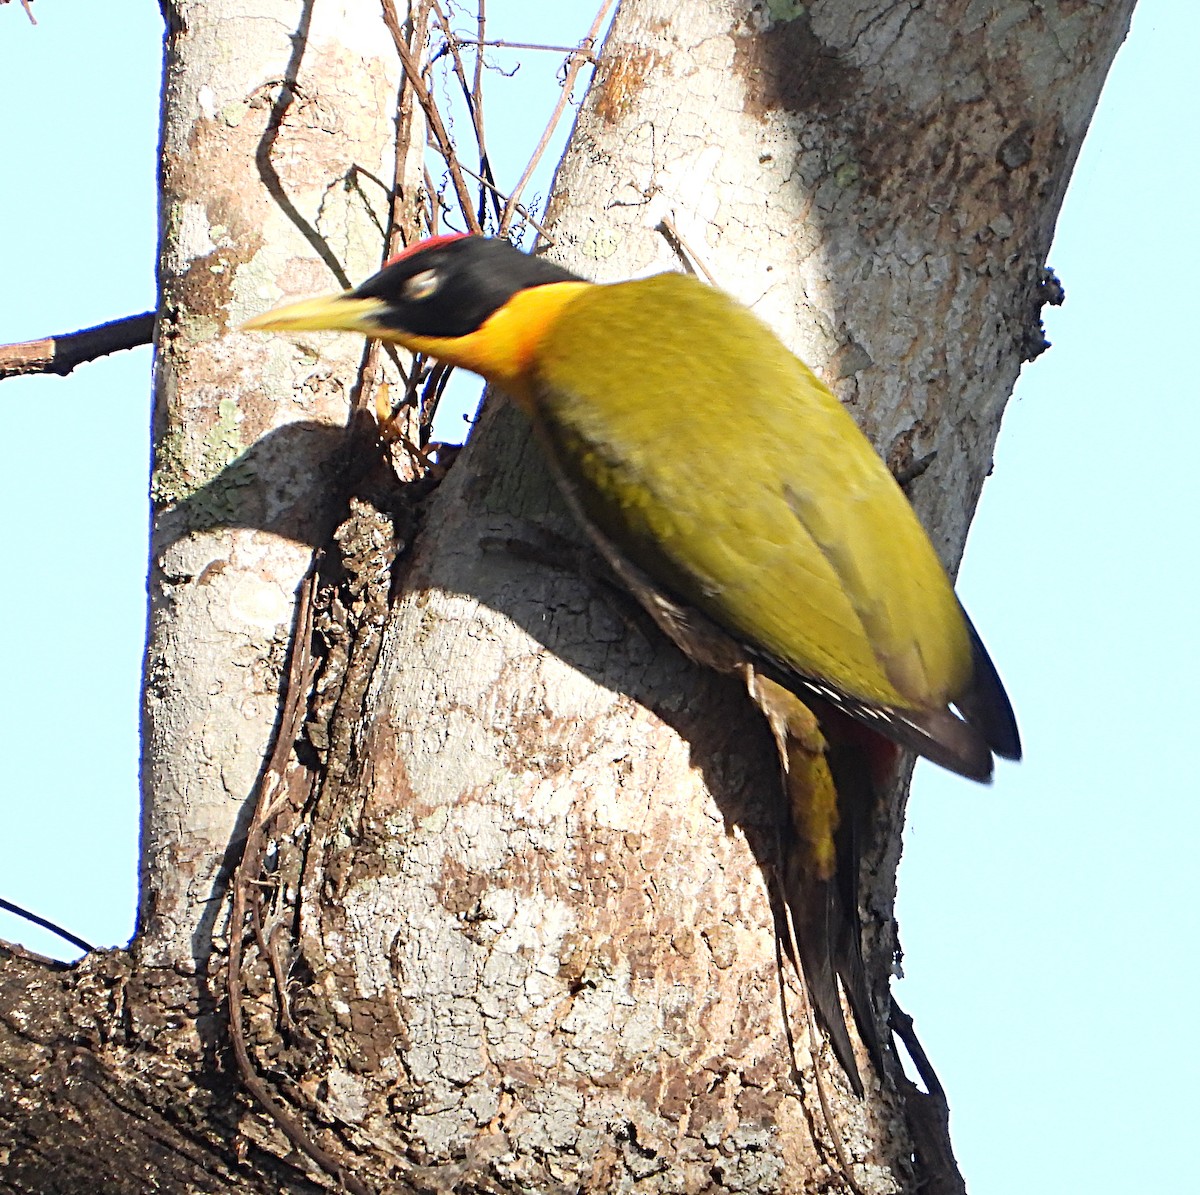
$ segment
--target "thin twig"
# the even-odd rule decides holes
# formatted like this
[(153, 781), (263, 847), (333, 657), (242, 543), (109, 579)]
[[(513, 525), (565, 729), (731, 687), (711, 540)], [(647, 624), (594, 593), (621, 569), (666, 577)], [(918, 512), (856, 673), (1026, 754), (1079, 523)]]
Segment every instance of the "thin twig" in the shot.
[[(517, 204), (515, 208), (516, 213), (542, 236), (548, 237), (549, 235), (544, 227), (538, 222), (524, 205)], [(492, 183), (477, 174), (466, 166), (461, 166), (462, 170), (470, 177), (492, 192), (501, 199), (507, 198), (502, 191)]]
[(76, 366), (107, 355), (151, 343), (153, 336), (155, 312), (145, 312), (67, 334), (0, 346), (0, 378), (38, 373), (67, 376)]
[(691, 268), (692, 273), (701, 273), (710, 286), (718, 286), (716, 279), (707, 267), (700, 255), (692, 248), (669, 216), (663, 216), (656, 229), (671, 243), (677, 254), (684, 258), (684, 265)]
[(599, 59), (589, 50), (584, 50), (580, 47), (564, 46), (547, 44), (515, 42), (501, 39), (495, 40), (481, 40), (477, 42), (464, 42), (463, 44), (507, 49), (541, 51), (570, 54), (583, 54), (594, 63)]
[[(405, 193), (403, 184), (406, 158), (411, 151), (415, 119), (414, 103), (415, 91), (409, 75), (405, 72), (401, 89), (395, 146), (395, 156), (391, 211), (391, 223), (385, 251), (385, 259), (395, 255), (403, 245), (415, 242), (420, 237), (420, 220), (415, 205)], [(420, 49), (425, 43), (428, 33), (428, 20), (432, 5), (431, 0), (423, 0), (410, 16), (409, 25), (412, 30), (410, 44)], [(424, 135), (420, 140), (423, 147), (425, 140)], [(430, 197), (431, 215), (433, 205)]]
[(55, 923), (3, 898), (0, 898), (0, 909), (7, 911), (57, 935), (87, 953), (91, 953), (99, 949), (80, 937), (61, 927)]
[(381, 0), (384, 22), (392, 36), (395, 48), (415, 94), (423, 109), (453, 182), (461, 211), (471, 231), (477, 233), (481, 231), (467, 187), (458, 164), (453, 142), (446, 129), (436, 104), (421, 76), (418, 61), (413, 57), (395, 10), (392, 0)]
[(427, 445), (437, 410), (453, 371), (453, 367), (438, 362), (431, 371), (422, 396), (419, 417), (420, 438), (423, 447)]
[(571, 98), (578, 75), (585, 65), (596, 62), (592, 49), (603, 28), (604, 23), (615, 0), (604, 0), (587, 35), (572, 54), (568, 62), (559, 99), (537, 146), (517, 184), (510, 195), (500, 220), (499, 234), (503, 236), (507, 233), (520, 196), (537, 167), (551, 140), (555, 129)]
[[(478, 149), (480, 175), (472, 175), (482, 181), (495, 192), (494, 179), (486, 146), (482, 84), (483, 56), (477, 52), (472, 82), (468, 82), (460, 50), (463, 45), (474, 45), (457, 37), (451, 30), (449, 20), (438, 0), (433, 0), (434, 10), (446, 39), (446, 47), (451, 58), (453, 72), (459, 83), (472, 125)], [(481, 190), (477, 207), (477, 218), (481, 227), (486, 213), (487, 190)], [(479, 29), (482, 30), (486, 9), (484, 3), (479, 1)], [(501, 209), (494, 193), (492, 197), (496, 220), (500, 219)], [(460, 167), (470, 174), (472, 173), (460, 163)]]
[(284, 1031), (295, 1036), (297, 1027), (290, 1011), (290, 1006), (287, 994), (287, 980), (280, 954), (278, 939), (287, 933), (286, 924), (278, 923), (272, 931), (264, 953), (269, 960), (277, 992), (277, 1006), (281, 1025)]
[(428, 168), (423, 166), (423, 171), (426, 191), (430, 201), (429, 220), (429, 236), (436, 236), (439, 230), (442, 205)]
[[(475, 120), (480, 151), (480, 172), (486, 178), (494, 182), (486, 145), (484, 130), (483, 77), (484, 56), (478, 48), (475, 57), (472, 91), (472, 110)], [(486, 33), (486, 0), (478, 0), (477, 21), (477, 33), (481, 47)], [(497, 218), (499, 218), (500, 211), (493, 195)]]
[[(482, 83), (483, 71), (483, 57), (481, 53), (476, 55), (472, 92), (474, 104), (481, 109), (483, 101)], [(477, 17), (478, 46), (483, 46), (486, 32), (486, 0), (478, 0)]]
[[(31, 0), (19, 0), (31, 23), (36, 26), (38, 23), (32, 12), (31, 4)], [(0, 0), (0, 4), (7, 3), (10, 0)]]

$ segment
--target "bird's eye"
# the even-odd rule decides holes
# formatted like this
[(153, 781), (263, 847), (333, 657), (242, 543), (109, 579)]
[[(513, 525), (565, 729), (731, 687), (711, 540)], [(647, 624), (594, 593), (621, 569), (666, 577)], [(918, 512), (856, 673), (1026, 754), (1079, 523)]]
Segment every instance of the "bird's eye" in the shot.
[(427, 269), (416, 274), (405, 281), (403, 287), (403, 295), (406, 300), (417, 302), (427, 299), (433, 295), (440, 285), (441, 278), (437, 270)]

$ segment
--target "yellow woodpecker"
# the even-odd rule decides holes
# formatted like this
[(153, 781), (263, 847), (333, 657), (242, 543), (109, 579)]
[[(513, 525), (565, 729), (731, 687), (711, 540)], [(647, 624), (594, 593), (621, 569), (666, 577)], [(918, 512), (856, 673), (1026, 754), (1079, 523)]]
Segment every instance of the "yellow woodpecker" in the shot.
[(793, 925), (780, 915), (780, 932), (854, 1090), (863, 1090), (838, 993), (839, 977), (868, 1053), (882, 1073), (885, 1049), (861, 954), (859, 861), (880, 794), (894, 779), (900, 744), (972, 780), (990, 780), (994, 756), (1020, 758), (1016, 721), (1000, 680), (913, 510), (889, 471), (832, 392), (747, 309), (689, 276), (670, 274), (598, 286), (499, 240), (457, 235), (432, 238), (407, 249), (356, 290), (281, 307), (245, 324), (266, 331), (340, 329), (390, 341), (476, 372), (505, 390), (529, 417), (567, 500), (612, 568), (675, 643), (704, 664), (742, 675), (776, 736), (791, 820), (778, 880)]

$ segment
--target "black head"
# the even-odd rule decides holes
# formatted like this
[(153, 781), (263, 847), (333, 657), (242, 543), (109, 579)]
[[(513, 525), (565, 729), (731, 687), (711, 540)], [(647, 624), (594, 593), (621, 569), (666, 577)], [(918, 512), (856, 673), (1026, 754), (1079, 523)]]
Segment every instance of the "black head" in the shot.
[(518, 292), (540, 285), (581, 279), (549, 261), (523, 253), (504, 240), (456, 234), (423, 240), (389, 261), (382, 270), (354, 290), (351, 297), (381, 299), (388, 305), (371, 316), (381, 326), (416, 335), (443, 338), (457, 338), (475, 331)]

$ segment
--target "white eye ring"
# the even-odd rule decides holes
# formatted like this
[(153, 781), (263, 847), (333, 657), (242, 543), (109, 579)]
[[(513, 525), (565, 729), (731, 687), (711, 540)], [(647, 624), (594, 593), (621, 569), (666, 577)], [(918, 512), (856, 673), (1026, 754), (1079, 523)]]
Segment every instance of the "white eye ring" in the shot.
[(403, 285), (404, 299), (411, 301), (422, 301), (432, 296), (440, 286), (441, 279), (437, 269), (428, 269), (418, 273), (407, 279)]

